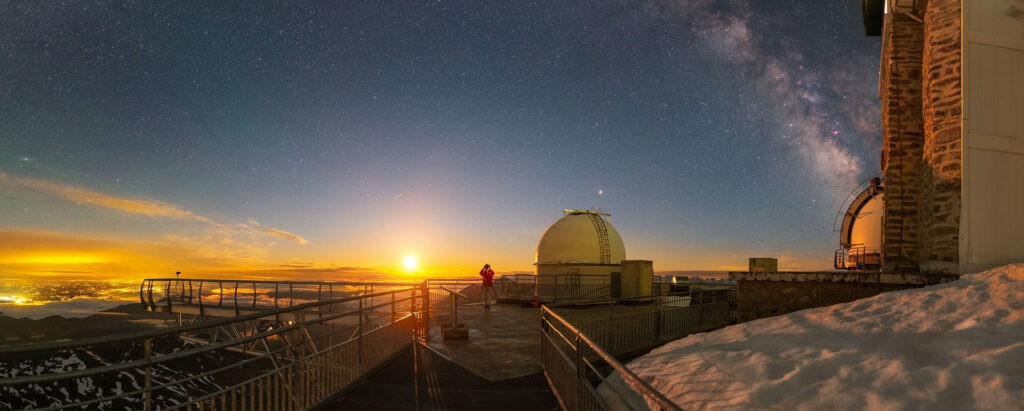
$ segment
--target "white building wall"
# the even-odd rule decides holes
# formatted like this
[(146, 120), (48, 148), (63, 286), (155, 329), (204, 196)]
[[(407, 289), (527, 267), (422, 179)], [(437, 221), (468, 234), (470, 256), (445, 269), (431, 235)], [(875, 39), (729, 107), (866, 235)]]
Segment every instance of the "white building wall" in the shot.
[(1012, 262), (1024, 262), (1024, 3), (1018, 0), (967, 0), (962, 2), (963, 12), (963, 133), (963, 177), (960, 234), (960, 273), (970, 273)]

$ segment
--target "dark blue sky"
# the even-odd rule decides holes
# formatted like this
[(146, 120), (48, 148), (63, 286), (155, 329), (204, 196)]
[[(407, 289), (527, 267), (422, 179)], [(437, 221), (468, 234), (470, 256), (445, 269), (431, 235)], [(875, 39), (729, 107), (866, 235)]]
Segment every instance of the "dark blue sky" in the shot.
[[(847, 191), (878, 171), (881, 136), (877, 96), (879, 39), (863, 37), (858, 2), (473, 1), (392, 1), (261, 4), (225, 1), (208, 4), (10, 3), (0, 13), (0, 225), (0, 231), (186, 247), (226, 247), (218, 264), (252, 266), (281, 264), (358, 266), (386, 270), (407, 254), (418, 255), (425, 266), (456, 270), (487, 260), (506, 270), (529, 270), (539, 234), (567, 208), (602, 207), (625, 238), (628, 257), (654, 259), (656, 270), (743, 267), (748, 256), (780, 256), (789, 268), (826, 268), (837, 245), (831, 222)], [(201, 218), (142, 212), (82, 193), (160, 204)], [(299, 236), (304, 244), (268, 230)]]

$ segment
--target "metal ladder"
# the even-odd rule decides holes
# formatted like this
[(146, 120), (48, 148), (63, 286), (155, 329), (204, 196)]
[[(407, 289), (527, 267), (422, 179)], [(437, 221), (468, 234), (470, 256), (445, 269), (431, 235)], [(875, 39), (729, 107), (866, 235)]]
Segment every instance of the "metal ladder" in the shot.
[(598, 235), (600, 258), (600, 262), (603, 264), (610, 264), (610, 248), (607, 227), (604, 220), (600, 215), (594, 214), (589, 214), (594, 225)]

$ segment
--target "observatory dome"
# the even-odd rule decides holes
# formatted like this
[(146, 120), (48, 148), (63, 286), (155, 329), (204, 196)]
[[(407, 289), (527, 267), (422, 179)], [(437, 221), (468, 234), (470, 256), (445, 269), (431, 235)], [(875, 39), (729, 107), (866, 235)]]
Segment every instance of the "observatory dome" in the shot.
[(563, 217), (548, 227), (539, 242), (536, 255), (536, 262), (539, 274), (543, 265), (618, 265), (625, 256), (624, 244), (618, 232), (604, 217), (610, 214), (592, 210), (579, 210), (565, 209)]

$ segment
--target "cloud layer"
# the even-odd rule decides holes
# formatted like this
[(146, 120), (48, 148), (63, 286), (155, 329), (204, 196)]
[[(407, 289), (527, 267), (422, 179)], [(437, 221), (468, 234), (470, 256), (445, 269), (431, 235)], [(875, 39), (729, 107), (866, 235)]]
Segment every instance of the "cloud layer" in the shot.
[(0, 186), (29, 191), (53, 197), (77, 204), (85, 204), (122, 213), (148, 217), (200, 222), (208, 224), (209, 228), (206, 233), (190, 238), (216, 237), (215, 242), (221, 245), (230, 245), (245, 237), (259, 237), (263, 235), (269, 235), (289, 240), (304, 245), (310, 243), (307, 239), (299, 235), (281, 229), (264, 226), (251, 217), (246, 223), (222, 224), (189, 211), (178, 205), (147, 199), (119, 197), (69, 185), (38, 179), (12, 176), (0, 171)]
[(108, 195), (85, 189), (37, 179), (11, 176), (0, 171), (0, 185), (23, 188), (32, 191), (57, 197), (70, 202), (86, 204), (130, 214), (140, 215), (149, 217), (213, 223), (212, 221), (184, 209), (180, 206), (153, 200), (125, 198)]

